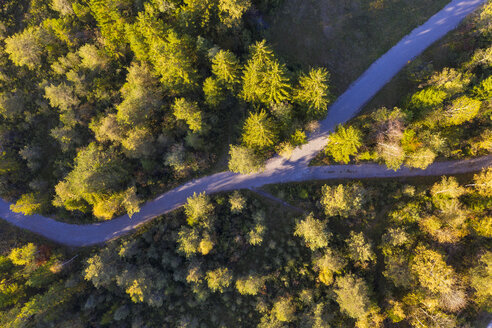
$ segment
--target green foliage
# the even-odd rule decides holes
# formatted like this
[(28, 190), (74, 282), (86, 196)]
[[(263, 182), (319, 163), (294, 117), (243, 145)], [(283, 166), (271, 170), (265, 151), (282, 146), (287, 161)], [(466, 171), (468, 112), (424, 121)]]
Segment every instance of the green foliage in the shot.
[(273, 306), (272, 312), (279, 321), (284, 322), (290, 322), (294, 320), (295, 316), (296, 308), (291, 297), (280, 297), (280, 298), (276, 300)]
[(52, 9), (58, 12), (62, 15), (69, 15), (74, 14), (71, 3), (67, 0), (53, 0), (51, 4)]
[(221, 84), (218, 80), (212, 77), (208, 77), (203, 84), (203, 90), (205, 97), (205, 102), (210, 106), (214, 108), (218, 106), (218, 105), (227, 98), (225, 94), (224, 89)]
[(443, 201), (444, 202), (448, 199), (455, 199), (459, 197), (465, 193), (465, 189), (459, 185), (458, 181), (453, 177), (442, 177), (441, 181), (433, 185), (430, 192), (436, 205), (440, 205)]
[(105, 151), (97, 146), (95, 143), (91, 143), (88, 147), (80, 151), (76, 157), (74, 169), (66, 176), (65, 180), (59, 183), (55, 188), (57, 196), (54, 202), (54, 206), (63, 206), (70, 210), (88, 211), (88, 205), (92, 205), (94, 214), (100, 218), (109, 219), (124, 208), (129, 209), (129, 214), (139, 210), (135, 206), (136, 201), (135, 188), (125, 189), (128, 185), (128, 176), (120, 157), (110, 151)]
[(240, 192), (238, 191), (234, 191), (229, 198), (230, 208), (232, 213), (237, 214), (242, 212), (245, 207), (246, 203), (246, 198), (242, 196)]
[(41, 27), (36, 27), (32, 26), (19, 33), (5, 39), (5, 51), (9, 56), (13, 63), (19, 66), (25, 65), (30, 69), (34, 69), (41, 65), (43, 57), (45, 44), (50, 43), (50, 38), (46, 31)]
[(479, 264), (471, 270), (470, 274), (471, 280), (471, 285), (474, 289), (475, 293), (474, 297), (479, 304), (485, 306), (489, 311), (492, 306), (492, 291), (490, 287), (492, 283), (492, 252), (488, 251), (482, 255), (479, 260)]
[(117, 107), (117, 120), (121, 123), (126, 124), (130, 126), (134, 126), (148, 122), (161, 106), (161, 91), (157, 88), (158, 83), (147, 65), (134, 63), (128, 69), (128, 73), (126, 77), (126, 82), (120, 90), (123, 100)]
[(371, 243), (367, 241), (363, 233), (356, 233), (352, 231), (350, 234), (350, 238), (346, 240), (348, 246), (349, 258), (356, 262), (360, 262), (360, 263), (364, 264), (368, 262), (374, 262), (376, 259), (374, 252), (373, 252)]
[(189, 197), (184, 207), (187, 218), (187, 223), (191, 226), (199, 224), (201, 225), (208, 226), (209, 224), (210, 216), (212, 215), (214, 208), (213, 203), (212, 205), (209, 198), (204, 192), (199, 194), (194, 193), (193, 196)]
[(452, 68), (444, 68), (441, 72), (437, 72), (429, 78), (428, 84), (436, 87), (446, 92), (451, 96), (463, 92), (471, 81), (471, 74), (467, 72), (465, 73), (460, 72)]
[(345, 275), (337, 278), (333, 289), (336, 295), (336, 300), (339, 305), (341, 310), (346, 313), (351, 317), (355, 319), (361, 319), (368, 314), (370, 306), (369, 289), (366, 283), (360, 278), (351, 274)]
[(437, 89), (432, 87), (429, 87), (412, 95), (410, 102), (410, 106), (417, 109), (424, 110), (442, 105), (447, 96), (446, 92)]
[(345, 186), (340, 184), (340, 185), (331, 187), (331, 186), (326, 185), (322, 187), (322, 197), (320, 202), (323, 207), (324, 211), (327, 216), (339, 216), (345, 218), (356, 215), (361, 211), (367, 200), (366, 192), (360, 184), (353, 184)]
[(443, 294), (450, 292), (456, 282), (454, 270), (446, 264), (441, 254), (435, 251), (420, 246), (415, 249), (415, 255), (411, 262), (411, 271), (417, 278), (421, 286), (428, 289), (432, 292), (435, 292)]
[(489, 77), (485, 79), (478, 85), (473, 89), (473, 93), (477, 96), (478, 99), (482, 100), (486, 100), (492, 98), (492, 76), (489, 76)]
[(200, 237), (197, 230), (191, 228), (185, 227), (179, 232), (177, 241), (179, 246), (178, 247), (179, 251), (183, 253), (187, 257), (189, 257), (198, 252), (199, 252), (200, 241)]
[(453, 101), (449, 108), (445, 111), (446, 123), (449, 125), (459, 125), (463, 123), (471, 120), (475, 118), (478, 114), (482, 103), (478, 100), (469, 98), (467, 96), (463, 96)]
[(259, 276), (253, 275), (249, 275), (248, 277), (242, 278), (237, 279), (236, 284), (236, 288), (241, 295), (250, 295), (254, 296), (258, 294), (259, 291), (265, 287), (265, 285), (266, 277)]
[(11, 204), (10, 208), (13, 212), (20, 213), (27, 215), (31, 215), (39, 212), (43, 207), (43, 203), (40, 195), (32, 193), (28, 194), (25, 194), (20, 197), (15, 204)]
[(212, 58), (212, 73), (216, 76), (217, 80), (222, 82), (231, 87), (240, 82), (240, 70), (239, 61), (235, 55), (231, 51), (225, 50), (227, 51), (221, 50)]
[(257, 172), (262, 169), (262, 162), (259, 157), (255, 154), (253, 150), (245, 147), (237, 146), (231, 146), (229, 154), (230, 156), (229, 165), (229, 169), (233, 172), (235, 172), (243, 174), (247, 174)]
[(491, 197), (492, 195), (492, 168), (489, 168), (485, 169), (485, 168), (478, 174), (474, 175), (474, 186), (478, 193), (483, 196), (486, 197)]
[(8, 257), (13, 264), (18, 265), (24, 265), (24, 266), (33, 264), (35, 260), (37, 251), (37, 247), (32, 243), (29, 243), (24, 246), (19, 248), (12, 249)]
[(212, 291), (217, 292), (217, 291), (221, 293), (231, 284), (232, 279), (232, 275), (227, 268), (219, 268), (212, 271), (208, 271), (206, 274), (206, 278), (208, 286)]
[(290, 99), (290, 81), (287, 75), (287, 71), (284, 65), (280, 64), (274, 57), (273, 52), (266, 44), (265, 40), (254, 44), (250, 48), (250, 58), (246, 64), (243, 77), (242, 96), (245, 101), (252, 102), (260, 102), (264, 104), (279, 103), (286, 101)]
[(175, 92), (181, 90), (192, 89), (196, 86), (197, 80), (197, 71), (195, 67), (195, 58), (192, 45), (192, 40), (186, 36), (181, 36), (173, 30), (169, 30), (162, 41), (160, 40), (150, 45), (150, 50), (151, 60), (154, 64), (155, 70), (160, 75), (162, 84), (170, 91)]
[(313, 251), (317, 249), (327, 247), (330, 234), (326, 230), (327, 222), (319, 220), (314, 218), (314, 214), (310, 213), (306, 218), (300, 221), (296, 224), (296, 228), (294, 234), (296, 236), (303, 238), (307, 246)]
[(241, 19), (243, 15), (252, 5), (250, 0), (219, 0), (218, 8), (220, 15), (220, 19), (223, 24), (228, 27), (237, 27), (241, 23)]
[(198, 107), (198, 103), (188, 101), (184, 98), (176, 98), (174, 103), (172, 107), (174, 115), (178, 120), (183, 120), (187, 123), (189, 127), (192, 132), (200, 132), (203, 128), (202, 118), (202, 114)]
[(344, 163), (348, 163), (350, 160), (350, 156), (353, 156), (357, 154), (359, 149), (362, 145), (361, 132), (355, 128), (351, 127), (345, 128), (340, 125), (335, 133), (332, 133), (329, 137), (327, 145), (324, 151), (326, 154), (331, 156), (335, 161)]
[(253, 217), (255, 225), (254, 226), (249, 232), (247, 236), (248, 241), (250, 245), (257, 246), (262, 244), (263, 240), (265, 234), (267, 229), (265, 225), (264, 224), (264, 212), (260, 211), (254, 214)]
[(329, 79), (329, 73), (323, 68), (319, 68), (315, 69), (311, 69), (307, 75), (302, 75), (299, 79), (299, 84), (296, 88), (294, 98), (298, 102), (302, 105), (307, 107), (309, 116), (316, 119), (324, 116), (327, 110), (327, 107), (330, 101), (331, 96), (329, 91), (329, 87), (328, 83)]
[(263, 109), (259, 112), (255, 113), (250, 113), (249, 117), (246, 120), (243, 129), (244, 131), (242, 136), (244, 144), (251, 148), (256, 148), (260, 149), (274, 145), (277, 138), (276, 131), (272, 120), (269, 118), (267, 113)]
[(333, 273), (340, 273), (342, 269), (346, 266), (346, 262), (344, 258), (339, 254), (329, 249), (327, 249), (324, 253), (315, 259), (314, 264), (317, 271), (319, 271), (319, 280), (326, 285), (331, 285), (333, 282)]

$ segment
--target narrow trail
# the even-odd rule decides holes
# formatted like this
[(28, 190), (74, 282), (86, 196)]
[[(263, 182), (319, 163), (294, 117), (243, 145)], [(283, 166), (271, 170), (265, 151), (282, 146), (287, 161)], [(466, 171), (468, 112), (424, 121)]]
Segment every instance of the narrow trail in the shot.
[(88, 246), (105, 242), (131, 232), (142, 224), (182, 206), (193, 193), (205, 192), (209, 194), (237, 189), (256, 189), (268, 184), (318, 180), (384, 178), (447, 175), (475, 172), (483, 168), (492, 166), (492, 155), (472, 160), (434, 163), (425, 170), (420, 170), (404, 168), (396, 172), (375, 164), (351, 165), (336, 165), (320, 167), (308, 167), (309, 162), (326, 145), (326, 137), (338, 124), (342, 124), (356, 115), (365, 104), (411, 60), (458, 25), (464, 18), (487, 0), (453, 0), (443, 9), (424, 24), (413, 31), (373, 64), (329, 109), (327, 117), (321, 122), (319, 131), (310, 136), (307, 144), (294, 150), (293, 155), (289, 161), (279, 157), (275, 157), (268, 161), (264, 172), (248, 175), (241, 175), (228, 172), (219, 173), (189, 182), (168, 192), (145, 204), (131, 219), (126, 215), (109, 221), (85, 225), (68, 224), (38, 215), (27, 216), (10, 211), (10, 203), (0, 199), (0, 217), (12, 224), (43, 236), (56, 242), (69, 246)]

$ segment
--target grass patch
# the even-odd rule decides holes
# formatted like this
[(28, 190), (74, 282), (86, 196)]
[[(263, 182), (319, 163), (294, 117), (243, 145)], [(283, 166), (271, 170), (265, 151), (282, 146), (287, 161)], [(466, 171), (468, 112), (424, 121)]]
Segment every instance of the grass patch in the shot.
[(289, 62), (304, 68), (311, 66), (324, 66), (328, 68), (332, 75), (333, 92), (340, 94), (378, 58), (392, 47), (404, 36), (423, 23), (445, 6), (450, 1), (444, 0), (374, 0), (370, 1), (352, 0), (345, 1), (333, 0), (316, 1), (312, 0), (286, 0), (284, 5), (267, 18), (270, 27), (266, 34), (267, 38), (273, 45), (276, 51)]
[(457, 67), (462, 63), (468, 61), (475, 49), (474, 45), (477, 41), (470, 39), (470, 17), (454, 31), (448, 34), (442, 39), (431, 46), (402, 70), (382, 89), (375, 96), (362, 110), (361, 114), (368, 113), (383, 106), (389, 108), (402, 105), (406, 100), (407, 96), (412, 94), (417, 88), (421, 81), (426, 79), (433, 71), (440, 71), (446, 67)]

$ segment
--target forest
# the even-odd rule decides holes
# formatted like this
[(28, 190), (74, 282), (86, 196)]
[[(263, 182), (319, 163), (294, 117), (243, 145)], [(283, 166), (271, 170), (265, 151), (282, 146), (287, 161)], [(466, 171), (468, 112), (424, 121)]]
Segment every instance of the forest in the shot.
[(372, 181), (324, 184), (320, 183), (270, 186), (271, 192), (288, 200), (295, 208), (287, 208), (248, 191), (237, 191), (216, 195), (194, 194), (183, 208), (159, 219), (136, 234), (90, 250), (65, 250), (44, 244), (25, 243), (10, 248), (0, 259), (0, 326), (5, 327), (266, 327), (484, 327), (490, 322), (492, 306), (492, 254), (491, 250), (492, 226), (492, 168), (470, 176), (435, 178), (435, 182), (418, 180), (404, 181)]
[(11, 209), (25, 214), (42, 213), (73, 222), (110, 219), (119, 214), (138, 212), (142, 202), (193, 177), (229, 168), (234, 172), (249, 173), (260, 169), (264, 160), (277, 152), (285, 153), (306, 140), (306, 130), (325, 114), (330, 101), (329, 74), (323, 67), (297, 72), (288, 68), (261, 36), (261, 28), (254, 22), (260, 11), (274, 8), (270, 1), (228, 0), (117, 1), (111, 0), (55, 0), (51, 2), (32, 0), (19, 7), (16, 0), (8, 0), (2, 7), (0, 14), (0, 114), (1, 142), (0, 195), (16, 203)]
[[(368, 327), (465, 328), (488, 326), (492, 319), (492, 167), (472, 174), (440, 177), (323, 181), (265, 186), (263, 195), (249, 189), (213, 194), (195, 193), (183, 207), (153, 220), (130, 235), (94, 247), (76, 248), (60, 246), (0, 221), (0, 328), (89, 327), (141, 328), (162, 327), (191, 328), (219, 327), (300, 328)], [(243, 173), (260, 171), (265, 160), (276, 154), (288, 158), (295, 147), (304, 144), (335, 98), (329, 71), (323, 67), (301, 68), (282, 59), (266, 39), (261, 16), (282, 10), (281, 0), (3, 0), (0, 10), (0, 196), (12, 202), (11, 211), (27, 214), (40, 213), (70, 223), (96, 222), (138, 212), (143, 202), (196, 177), (226, 170)], [(423, 170), (436, 161), (489, 156), (492, 149), (492, 5), (490, 1), (455, 30), (401, 72), (405, 84), (397, 103), (365, 108), (363, 114), (340, 126), (328, 138), (327, 146), (311, 165), (351, 163), (378, 163), (396, 171), (400, 166)]]

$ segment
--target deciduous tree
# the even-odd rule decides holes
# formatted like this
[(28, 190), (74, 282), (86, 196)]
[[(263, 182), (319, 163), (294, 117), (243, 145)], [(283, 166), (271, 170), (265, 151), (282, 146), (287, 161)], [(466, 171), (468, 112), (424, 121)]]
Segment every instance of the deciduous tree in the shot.
[(314, 251), (314, 250), (328, 246), (328, 241), (331, 234), (327, 230), (327, 222), (319, 220), (315, 218), (313, 213), (310, 213), (306, 218), (300, 221), (296, 224), (296, 228), (294, 234), (296, 236), (301, 237), (309, 248)]
[(322, 197), (320, 201), (326, 215), (329, 216), (340, 216), (344, 218), (355, 215), (361, 211), (367, 199), (366, 192), (361, 184), (350, 184), (345, 186), (341, 184), (337, 186), (330, 186), (326, 185), (322, 187)]

